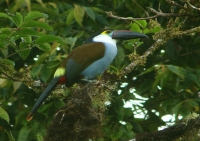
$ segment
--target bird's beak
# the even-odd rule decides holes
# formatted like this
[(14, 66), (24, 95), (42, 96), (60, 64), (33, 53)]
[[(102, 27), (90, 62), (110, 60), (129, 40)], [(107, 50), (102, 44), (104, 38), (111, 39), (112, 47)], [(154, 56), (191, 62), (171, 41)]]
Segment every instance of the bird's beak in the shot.
[(148, 38), (148, 36), (144, 34), (138, 32), (134, 32), (126, 30), (114, 30), (112, 36), (113, 39), (119, 39), (126, 40), (140, 38)]

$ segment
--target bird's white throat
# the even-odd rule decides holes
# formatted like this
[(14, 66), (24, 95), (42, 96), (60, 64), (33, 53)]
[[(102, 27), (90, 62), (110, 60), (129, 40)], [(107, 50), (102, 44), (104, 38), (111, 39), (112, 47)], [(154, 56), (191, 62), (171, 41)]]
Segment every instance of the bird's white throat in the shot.
[(93, 38), (93, 41), (96, 42), (101, 42), (107, 44), (107, 43), (112, 44), (115, 46), (116, 46), (116, 42), (118, 42), (116, 40), (111, 38), (110, 36), (101, 34), (102, 35), (99, 35)]

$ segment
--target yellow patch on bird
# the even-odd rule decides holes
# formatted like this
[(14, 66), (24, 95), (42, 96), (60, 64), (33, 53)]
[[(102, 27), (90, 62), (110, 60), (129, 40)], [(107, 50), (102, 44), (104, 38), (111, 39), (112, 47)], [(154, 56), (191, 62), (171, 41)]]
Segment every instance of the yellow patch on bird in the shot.
[(100, 34), (107, 34), (107, 31), (104, 31)]
[(104, 31), (100, 34), (106, 35), (110, 35), (112, 32), (112, 30), (106, 30)]
[(58, 68), (55, 73), (54, 76), (55, 77), (59, 77), (65, 75), (65, 68)]

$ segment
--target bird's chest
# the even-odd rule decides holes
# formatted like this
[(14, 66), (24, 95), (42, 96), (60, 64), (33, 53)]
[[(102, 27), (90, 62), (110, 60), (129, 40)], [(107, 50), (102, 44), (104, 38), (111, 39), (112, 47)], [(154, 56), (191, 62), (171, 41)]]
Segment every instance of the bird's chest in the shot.
[(111, 63), (114, 59), (117, 53), (117, 49), (116, 45), (110, 44), (105, 44), (105, 52), (103, 57), (95, 61), (91, 64), (84, 70), (81, 73), (81, 74), (84, 78), (85, 79), (93, 79), (95, 78), (106, 70), (106, 69)]

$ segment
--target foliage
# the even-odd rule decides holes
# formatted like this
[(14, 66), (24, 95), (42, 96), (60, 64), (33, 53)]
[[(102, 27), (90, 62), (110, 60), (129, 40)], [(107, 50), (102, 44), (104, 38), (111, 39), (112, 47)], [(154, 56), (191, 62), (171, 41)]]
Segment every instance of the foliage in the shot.
[[(80, 86), (69, 89), (56, 89), (50, 99), (39, 109), (37, 114), (30, 123), (25, 120), (30, 109), (46, 85), (52, 78), (55, 70), (61, 62), (73, 48), (80, 45), (95, 31), (106, 28), (117, 29), (129, 29), (135, 31), (142, 32), (148, 35), (149, 39), (142, 40), (136, 39), (122, 42), (118, 44), (118, 54), (112, 65), (102, 77), (102, 81), (108, 79), (109, 83), (117, 85), (117, 90), (110, 92), (112, 100), (107, 101), (107, 107), (102, 127), (102, 135), (98, 136), (98, 140), (127, 140), (132, 139), (143, 133), (157, 131), (159, 127), (168, 124), (161, 118), (167, 115), (173, 115), (175, 118), (174, 122), (178, 121), (180, 117), (184, 118), (193, 112), (199, 113), (199, 109), (200, 99), (198, 93), (200, 85), (199, 48), (199, 10), (195, 7), (200, 7), (199, 3), (193, 1), (192, 5), (187, 1), (179, 1), (172, 4), (170, 0), (162, 1), (138, 1), (137, 5), (135, 1), (123, 0), (103, 1), (104, 0), (90, 1), (77, 0), (76, 2), (68, 1), (32, 1), (28, 0), (12, 1), (7, 1), (1, 0), (0, 15), (0, 99), (1, 106), (0, 111), (0, 136), (1, 140), (17, 140), (24, 141), (43, 140), (56, 112), (59, 108), (63, 107), (70, 94)], [(160, 3), (160, 10), (167, 12), (164, 14), (157, 13), (151, 9), (150, 16), (154, 14), (158, 14), (156, 18), (137, 20), (133, 20), (134, 17), (146, 17), (145, 7), (157, 8)], [(197, 135), (198, 130), (195, 126), (195, 131), (191, 140), (199, 139)], [(124, 17), (125, 21), (113, 16), (108, 12), (112, 10), (112, 14)], [(92, 106), (100, 105), (94, 97), (95, 101)], [(38, 85), (35, 83), (38, 79), (42, 82)], [(168, 16), (166, 13), (173, 13)], [(107, 15), (104, 11), (108, 11)], [(128, 107), (125, 105), (129, 103)]]

